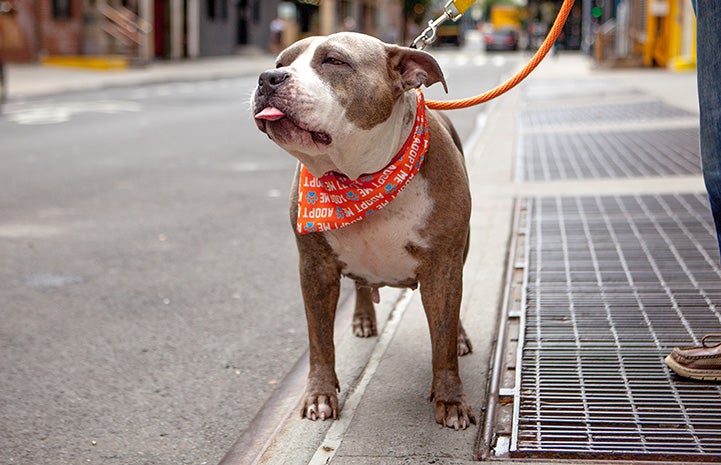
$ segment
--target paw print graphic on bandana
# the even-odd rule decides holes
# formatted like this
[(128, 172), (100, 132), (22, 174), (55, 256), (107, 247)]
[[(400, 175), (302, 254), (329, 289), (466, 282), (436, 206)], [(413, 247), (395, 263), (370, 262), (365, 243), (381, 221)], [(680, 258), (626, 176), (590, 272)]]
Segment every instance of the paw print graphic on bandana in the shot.
[(370, 216), (374, 213), (375, 213), (376, 210), (371, 209), (369, 210), (365, 213), (365, 216), (366, 218)]
[(309, 191), (306, 195), (306, 202), (307, 200), (308, 204), (313, 205), (315, 204), (318, 198), (317, 193), (314, 191)]
[(429, 132), (429, 128), (427, 125), (421, 124), (420, 124), (417, 129), (416, 132), (417, 135), (421, 136), (426, 134)]
[(420, 169), (420, 166), (423, 161), (424, 161), (424, 157), (422, 156), (414, 165), (414, 170), (417, 171)]
[(367, 176), (362, 176), (360, 179), (360, 181), (365, 183), (370, 182), (373, 180), (373, 176), (371, 175), (365, 175)]
[(396, 191), (398, 187), (398, 185), (396, 184), (390, 183), (385, 186), (385, 192), (386, 194), (390, 194)]
[(309, 233), (315, 232), (316, 230), (316, 226), (314, 222), (306, 222), (306, 223), (303, 228), (304, 232)]
[(346, 195), (348, 200), (353, 201), (358, 201), (359, 197), (357, 193), (353, 191), (349, 191)]
[(345, 213), (341, 207), (336, 207), (335, 214), (338, 219), (341, 219), (345, 217)]

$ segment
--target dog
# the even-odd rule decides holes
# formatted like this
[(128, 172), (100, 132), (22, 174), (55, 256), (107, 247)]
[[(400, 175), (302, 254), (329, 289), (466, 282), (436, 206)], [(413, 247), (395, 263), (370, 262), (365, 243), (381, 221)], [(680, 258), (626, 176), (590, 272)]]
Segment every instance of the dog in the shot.
[(431, 394), (436, 422), (457, 430), (475, 423), (475, 416), (465, 394), (458, 370), (458, 357), (473, 350), (459, 320), (463, 268), (468, 246), (471, 199), (460, 139), (446, 116), (426, 109), (420, 87), (440, 83), (448, 90), (441, 68), (430, 53), (389, 44), (363, 34), (343, 32), (322, 37), (309, 37), (293, 44), (278, 55), (275, 68), (261, 73), (250, 103), (257, 128), (299, 161), (292, 188), (290, 212), (299, 254), (300, 280), (308, 326), (310, 367), (305, 393), (301, 401), (301, 415), (312, 420), (338, 419), (339, 411), (337, 393), (340, 389), (335, 370), (333, 325), (342, 275), (356, 281), (356, 299), (352, 330), (360, 338), (377, 335), (374, 305), (379, 300), (378, 288), (385, 286), (419, 288), (431, 335), (433, 377)]

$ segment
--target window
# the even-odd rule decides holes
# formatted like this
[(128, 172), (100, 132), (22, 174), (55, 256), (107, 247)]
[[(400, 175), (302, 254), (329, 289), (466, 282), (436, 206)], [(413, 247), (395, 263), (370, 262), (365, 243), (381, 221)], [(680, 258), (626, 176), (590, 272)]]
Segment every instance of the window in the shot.
[(259, 24), (261, 20), (261, 11), (260, 0), (254, 0), (252, 7), (252, 15), (253, 23), (255, 24)]
[(71, 0), (52, 0), (51, 6), (51, 10), (53, 19), (69, 19), (72, 17), (72, 13)]
[(213, 20), (227, 20), (229, 12), (228, 11), (228, 0), (206, 0), (207, 10), (207, 15), (208, 19)]
[(207, 0), (207, 17), (212, 20), (216, 18), (216, 0)]

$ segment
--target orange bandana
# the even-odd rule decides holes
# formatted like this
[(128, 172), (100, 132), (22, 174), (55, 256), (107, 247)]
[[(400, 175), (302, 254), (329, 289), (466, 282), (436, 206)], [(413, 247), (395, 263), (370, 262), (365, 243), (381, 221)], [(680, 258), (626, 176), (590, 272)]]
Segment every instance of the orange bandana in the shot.
[(429, 133), (426, 119), (424, 98), (420, 89), (416, 89), (417, 95), (417, 106), (415, 122), (409, 137), (391, 163), (379, 172), (361, 175), (355, 182), (341, 174), (330, 172), (319, 178), (314, 176), (301, 164), (299, 183), (297, 232), (301, 234), (327, 231), (340, 228), (365, 218), (387, 205), (402, 191), (418, 172), (423, 161), (429, 145)]

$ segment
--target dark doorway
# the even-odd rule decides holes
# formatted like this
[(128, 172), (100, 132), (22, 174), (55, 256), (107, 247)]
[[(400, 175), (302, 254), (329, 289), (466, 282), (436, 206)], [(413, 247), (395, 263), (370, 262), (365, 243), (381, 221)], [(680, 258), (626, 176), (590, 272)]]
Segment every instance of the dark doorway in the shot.
[(236, 45), (248, 45), (248, 32), (249, 10), (248, 0), (238, 0), (236, 5), (237, 11)]
[(169, 24), (169, 8), (170, 10), (169, 0), (154, 0), (154, 13), (153, 30), (155, 46), (155, 58), (168, 58), (170, 53), (169, 40), (170, 29)]

